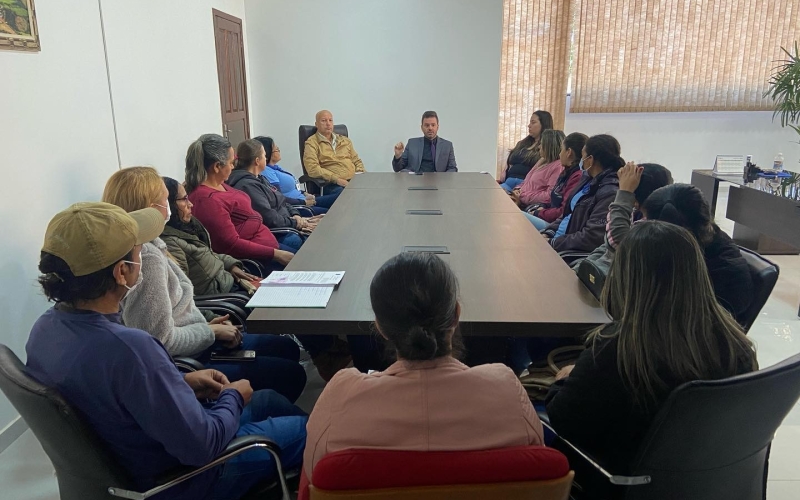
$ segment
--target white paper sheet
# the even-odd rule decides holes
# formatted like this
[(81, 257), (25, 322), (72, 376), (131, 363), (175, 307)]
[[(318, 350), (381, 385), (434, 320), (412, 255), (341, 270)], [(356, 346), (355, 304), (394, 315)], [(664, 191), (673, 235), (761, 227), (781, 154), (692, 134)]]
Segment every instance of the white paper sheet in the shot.
[(273, 271), (268, 277), (261, 281), (261, 286), (306, 286), (304, 287), (334, 286), (338, 284), (342, 279), (345, 273), (345, 271), (333, 272), (295, 271)]
[(313, 287), (289, 286), (261, 286), (247, 303), (247, 307), (278, 308), (276, 307), (294, 308), (325, 308), (333, 292), (333, 286), (323, 287), (319, 286)]

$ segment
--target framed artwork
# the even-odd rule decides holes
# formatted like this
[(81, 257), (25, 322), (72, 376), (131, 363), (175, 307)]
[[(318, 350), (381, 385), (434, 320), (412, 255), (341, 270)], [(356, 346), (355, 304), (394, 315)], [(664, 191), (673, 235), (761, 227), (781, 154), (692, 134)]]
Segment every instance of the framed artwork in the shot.
[(0, 0), (0, 50), (41, 51), (35, 13), (34, 0)]

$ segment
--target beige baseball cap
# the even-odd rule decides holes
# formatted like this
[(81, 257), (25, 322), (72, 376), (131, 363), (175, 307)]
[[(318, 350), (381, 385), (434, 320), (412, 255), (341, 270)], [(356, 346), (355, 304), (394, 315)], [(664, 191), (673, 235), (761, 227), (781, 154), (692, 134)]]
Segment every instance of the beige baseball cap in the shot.
[(159, 236), (163, 230), (165, 223), (164, 215), (155, 208), (148, 208), (128, 213), (116, 205), (100, 202), (83, 202), (74, 204), (54, 217), (48, 225), (46, 232), (42, 251), (57, 256), (66, 262), (74, 276), (85, 276), (105, 268), (120, 260), (130, 252), (134, 246), (151, 241)]

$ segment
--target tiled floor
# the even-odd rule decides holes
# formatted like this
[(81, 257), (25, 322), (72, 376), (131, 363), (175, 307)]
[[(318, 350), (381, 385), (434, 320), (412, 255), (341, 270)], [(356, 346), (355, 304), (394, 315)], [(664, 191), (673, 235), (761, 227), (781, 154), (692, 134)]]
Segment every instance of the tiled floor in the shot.
[[(748, 334), (757, 343), (759, 363), (764, 368), (800, 352), (800, 320), (797, 315), (800, 302), (800, 256), (770, 256), (782, 268), (779, 281), (760, 317)], [(58, 490), (52, 467), (35, 437), (28, 430), (0, 456), (0, 483), (2, 489), (0, 499), (58, 500)], [(788, 416), (776, 434), (771, 453), (768, 492), (768, 500), (795, 500), (800, 498), (800, 404)], [(306, 364), (310, 382), (297, 404), (309, 411), (324, 385), (312, 365)], [(723, 219), (717, 222), (730, 234), (732, 230), (732, 222)], [(720, 199), (719, 206), (724, 208), (726, 200)]]

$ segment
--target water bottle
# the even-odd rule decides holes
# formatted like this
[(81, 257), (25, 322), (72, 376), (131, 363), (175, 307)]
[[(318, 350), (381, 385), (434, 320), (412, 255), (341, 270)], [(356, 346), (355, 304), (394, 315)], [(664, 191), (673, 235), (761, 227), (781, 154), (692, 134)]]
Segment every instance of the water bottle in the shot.
[(783, 167), (784, 159), (783, 154), (779, 152), (775, 157), (774, 159), (773, 166), (773, 170), (780, 172), (783, 171)]

